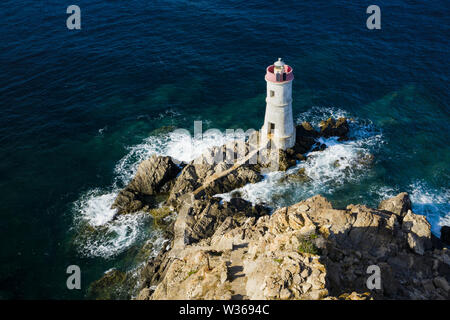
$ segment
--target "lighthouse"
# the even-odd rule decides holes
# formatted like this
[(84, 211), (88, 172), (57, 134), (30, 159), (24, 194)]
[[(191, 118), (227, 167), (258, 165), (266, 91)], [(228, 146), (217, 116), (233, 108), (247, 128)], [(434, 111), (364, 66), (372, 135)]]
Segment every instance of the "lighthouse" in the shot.
[(273, 149), (281, 149), (285, 150), (294, 146), (295, 142), (295, 130), (292, 111), (292, 82), (294, 78), (293, 73), (293, 69), (279, 58), (274, 64), (267, 67), (266, 72), (265, 79), (267, 83), (267, 89), (266, 108), (264, 124), (261, 130), (261, 142), (264, 147), (268, 145)]

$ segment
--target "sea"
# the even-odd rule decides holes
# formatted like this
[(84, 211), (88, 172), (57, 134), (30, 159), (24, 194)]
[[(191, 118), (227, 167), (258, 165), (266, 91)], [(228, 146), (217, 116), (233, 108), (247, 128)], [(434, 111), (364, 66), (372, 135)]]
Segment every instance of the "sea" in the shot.
[[(113, 221), (114, 211), (110, 207), (119, 190), (130, 181), (139, 163), (153, 154), (167, 155), (189, 162), (208, 148), (226, 142), (226, 129), (258, 129), (263, 125), (266, 91), (265, 68), (281, 57), (294, 69), (293, 110), (295, 123), (306, 121), (317, 127), (322, 119), (345, 116), (350, 120), (350, 141), (340, 142), (333, 138), (322, 140), (328, 147), (324, 152), (312, 152), (292, 170), (303, 168), (311, 180), (305, 183), (279, 182), (286, 173), (276, 172), (265, 175), (261, 182), (240, 188), (243, 199), (277, 208), (293, 204), (316, 194), (326, 196), (337, 209), (354, 202), (376, 207), (380, 201), (404, 191), (410, 194), (414, 213), (427, 216), (434, 235), (439, 236), (441, 226), (450, 224), (450, 99), (449, 80), (450, 2), (443, 0), (320, 1), (206, 0), (110, 0), (38, 1), (2, 0), (0, 9), (0, 299), (93, 299), (89, 286), (110, 270), (119, 270), (137, 279), (140, 265), (169, 243), (149, 215), (144, 213), (125, 215)], [(202, 130), (219, 129), (224, 135), (182, 136), (175, 128), (185, 129), (193, 133), (194, 121), (202, 121)], [(373, 3), (380, 7), (381, 29), (367, 29), (367, 7)], [(82, 288), (70, 290), (67, 286), (67, 268), (72, 265), (80, 266)], [(69, 30), (67, 7), (73, 4), (80, 7), (81, 30)], [(112, 297), (128, 298), (136, 293), (124, 284), (121, 293)], [(358, 159), (374, 156), (370, 165), (362, 165)]]

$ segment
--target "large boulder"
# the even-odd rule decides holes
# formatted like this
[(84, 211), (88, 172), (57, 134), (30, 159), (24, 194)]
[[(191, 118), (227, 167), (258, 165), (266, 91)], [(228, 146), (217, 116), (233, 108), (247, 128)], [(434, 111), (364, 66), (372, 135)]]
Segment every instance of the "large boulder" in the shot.
[(381, 201), (378, 207), (378, 209), (383, 210), (385, 210), (393, 213), (400, 217), (404, 217), (407, 214), (408, 210), (412, 209), (411, 205), (411, 201), (408, 194), (409, 193), (403, 192), (401, 193), (400, 193), (394, 197)]
[(136, 174), (127, 187), (128, 189), (139, 192), (146, 195), (154, 195), (160, 192), (165, 186), (169, 182), (182, 170), (172, 161), (171, 157), (165, 156), (158, 156), (154, 155), (140, 163)]
[(427, 220), (425, 216), (421, 215), (414, 214), (410, 209), (403, 219), (402, 229), (406, 234), (408, 244), (411, 249), (416, 253), (420, 255), (424, 255), (425, 251), (431, 249), (432, 245), (431, 238), (431, 232), (430, 225)]
[(346, 117), (342, 117), (337, 120), (330, 118), (324, 121), (321, 121), (319, 125), (320, 127), (320, 133), (322, 136), (327, 138), (336, 136), (343, 140), (347, 139), (347, 135), (349, 131), (349, 126)]
[(307, 122), (303, 122), (302, 124), (296, 126), (296, 141), (293, 149), (294, 149), (296, 153), (301, 154), (307, 153), (312, 147), (316, 142), (316, 140), (319, 136), (319, 132), (315, 131), (311, 124)]
[(154, 155), (148, 159), (141, 162), (134, 177), (126, 187), (120, 191), (112, 206), (113, 209), (117, 209), (117, 214), (131, 213), (136, 211), (149, 209), (157, 203), (155, 196), (161, 193), (169, 191), (174, 179), (181, 170), (172, 160), (170, 157)]

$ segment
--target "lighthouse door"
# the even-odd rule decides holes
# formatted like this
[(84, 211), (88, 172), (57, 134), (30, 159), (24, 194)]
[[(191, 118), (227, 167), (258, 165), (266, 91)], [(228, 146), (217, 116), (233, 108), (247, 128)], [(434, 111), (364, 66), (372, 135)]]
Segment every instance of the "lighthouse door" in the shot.
[(273, 134), (275, 130), (275, 124), (270, 122), (268, 124), (268, 135), (269, 139), (272, 138)]
[(268, 124), (268, 131), (267, 135), (268, 143), (268, 148), (271, 149), (273, 144), (272, 139), (274, 134), (275, 128), (275, 124), (270, 122)]

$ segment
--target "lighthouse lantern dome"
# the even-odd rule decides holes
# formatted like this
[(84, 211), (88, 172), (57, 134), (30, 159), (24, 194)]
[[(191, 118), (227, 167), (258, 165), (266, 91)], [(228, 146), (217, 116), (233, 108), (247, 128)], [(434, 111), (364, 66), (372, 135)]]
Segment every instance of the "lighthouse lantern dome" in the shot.
[(282, 60), (282, 58), (278, 58), (278, 62), (277, 60), (274, 64), (274, 69), (275, 73), (280, 73), (284, 72), (284, 68), (285, 64)]

